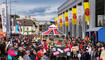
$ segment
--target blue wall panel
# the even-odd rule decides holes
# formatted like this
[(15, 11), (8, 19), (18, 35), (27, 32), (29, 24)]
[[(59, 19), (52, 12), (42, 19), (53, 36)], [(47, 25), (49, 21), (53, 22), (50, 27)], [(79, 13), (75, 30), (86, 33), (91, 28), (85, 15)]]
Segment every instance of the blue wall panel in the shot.
[(105, 42), (105, 27), (101, 29), (98, 31), (98, 41), (103, 42)]

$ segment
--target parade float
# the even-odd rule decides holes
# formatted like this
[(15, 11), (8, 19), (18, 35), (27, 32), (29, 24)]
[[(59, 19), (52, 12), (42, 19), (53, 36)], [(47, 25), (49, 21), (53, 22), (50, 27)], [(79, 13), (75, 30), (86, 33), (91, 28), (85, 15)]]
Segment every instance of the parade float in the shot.
[[(51, 46), (51, 50), (50, 48), (52, 54), (55, 56), (70, 56), (70, 49), (71, 48), (67, 47), (67, 43), (66, 36), (64, 33), (60, 32), (57, 26), (53, 25), (49, 26), (49, 29), (46, 31), (42, 33), (42, 39), (48, 43), (49, 43), (49, 45)], [(43, 39), (46, 38), (47, 37), (47, 39)]]

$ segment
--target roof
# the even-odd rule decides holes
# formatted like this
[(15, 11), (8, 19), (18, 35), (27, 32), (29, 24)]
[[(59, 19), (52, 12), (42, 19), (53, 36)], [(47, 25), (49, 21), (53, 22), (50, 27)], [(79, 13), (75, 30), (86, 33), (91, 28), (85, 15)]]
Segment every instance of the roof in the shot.
[(43, 32), (42, 35), (62, 35), (63, 33), (58, 30), (58, 27), (53, 24), (51, 26), (50, 24), (48, 31)]
[[(33, 25), (33, 21), (29, 20), (16, 20), (16, 24), (18, 25), (19, 24), (22, 26), (32, 26)], [(19, 23), (18, 24), (18, 22), (19, 22)]]
[(86, 31), (88, 32), (93, 31), (97, 31), (101, 29), (103, 27), (94, 27), (96, 28), (91, 28)]
[(50, 26), (48, 27), (58, 27), (53, 24)]
[(16, 18), (16, 22), (17, 26), (19, 24), (22, 26), (33, 26), (33, 24), (38, 24), (36, 20), (33, 18)]
[(58, 14), (60, 14), (66, 11), (67, 10), (68, 10), (79, 3), (83, 1), (81, 0), (67, 0), (67, 1), (63, 3), (59, 8), (58, 6)]

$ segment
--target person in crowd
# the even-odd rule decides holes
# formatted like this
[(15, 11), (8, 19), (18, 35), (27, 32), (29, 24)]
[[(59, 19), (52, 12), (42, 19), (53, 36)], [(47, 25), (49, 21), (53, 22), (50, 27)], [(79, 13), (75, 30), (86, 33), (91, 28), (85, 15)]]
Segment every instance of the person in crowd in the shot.
[(89, 57), (89, 53), (87, 49), (85, 52), (85, 60), (89, 60), (90, 58)]
[(100, 60), (105, 60), (105, 47), (103, 47), (102, 50), (100, 58)]
[(22, 47), (19, 47), (18, 52), (18, 56), (22, 56), (23, 57), (24, 56), (24, 52)]
[(34, 49), (30, 55), (31, 60), (35, 60), (36, 58), (36, 51)]
[(96, 54), (96, 59), (99, 60), (100, 59), (101, 49), (99, 47)]
[[(8, 56), (8, 60), (18, 60), (16, 59), (21, 60), (37, 60), (41, 59), (43, 60), (45, 58), (49, 58), (49, 56), (50, 54), (51, 59), (55, 60), (56, 58), (56, 56), (55, 56), (51, 53), (51, 46), (49, 42), (45, 43), (48, 45), (46, 45), (42, 44), (42, 40), (40, 39), (39, 35), (32, 36), (27, 36), (29, 35), (25, 36), (14, 36), (11, 38), (9, 38), (6, 42), (8, 43), (11, 39), (12, 41), (9, 45), (4, 43), (3, 41), (0, 45), (0, 56)], [(77, 57), (82, 60), (97, 60), (102, 59), (104, 60), (104, 58), (102, 54), (104, 54), (105, 50), (105, 43), (99, 42), (95, 42), (95, 44), (93, 43), (91, 39), (87, 39), (77, 38), (71, 37), (66, 39), (67, 41), (65, 41), (67, 43), (67, 47), (71, 49), (70, 52), (71, 52), (71, 56), (75, 58)], [(48, 56), (45, 54), (42, 53), (45, 52), (44, 50), (45, 49), (47, 54), (48, 52), (49, 54)], [(8, 45), (7, 51), (6, 53), (5, 47), (6, 49), (6, 45)], [(13, 54), (11, 55), (10, 51), (11, 52), (12, 50)], [(51, 36), (50, 39), (52, 38)], [(68, 43), (68, 39), (69, 41)], [(44, 45), (43, 46), (43, 47), (41, 46)], [(41, 47), (43, 48), (39, 48)], [(50, 51), (48, 51), (49, 49)]]
[(46, 53), (44, 53), (44, 56), (40, 59), (43, 60), (49, 60), (49, 59)]
[(81, 53), (79, 51), (78, 56), (78, 60), (81, 60)]
[(28, 50), (27, 50), (25, 55), (23, 57), (24, 60), (31, 60), (30, 56), (28, 55), (30, 55), (30, 51)]
[(23, 60), (23, 59), (22, 55), (19, 55), (18, 60)]

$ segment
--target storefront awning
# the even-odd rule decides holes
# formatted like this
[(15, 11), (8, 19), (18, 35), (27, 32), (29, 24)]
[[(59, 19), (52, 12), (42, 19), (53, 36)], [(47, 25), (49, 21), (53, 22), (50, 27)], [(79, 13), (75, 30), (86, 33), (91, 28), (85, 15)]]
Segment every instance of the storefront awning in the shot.
[(94, 27), (96, 28), (91, 28), (87, 30), (87, 32), (96, 31), (100, 30), (102, 27)]

